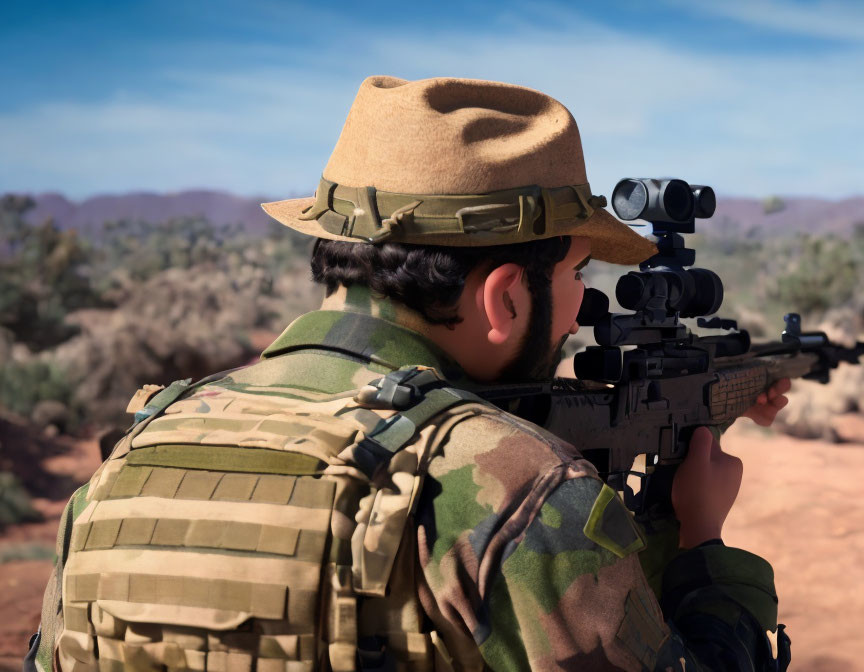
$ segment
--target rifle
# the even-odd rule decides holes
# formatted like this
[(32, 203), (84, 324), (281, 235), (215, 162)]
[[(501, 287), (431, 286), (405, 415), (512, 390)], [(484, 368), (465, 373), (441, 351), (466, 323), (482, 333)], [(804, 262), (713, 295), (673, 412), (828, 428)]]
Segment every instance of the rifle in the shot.
[[(623, 308), (633, 313), (610, 314), (608, 298), (597, 289), (587, 289), (577, 321), (580, 325), (593, 326), (596, 344), (575, 356), (573, 378), (557, 378), (545, 383), (489, 387), (480, 394), (508, 411), (531, 420), (578, 447), (611, 487), (623, 492), (625, 504), (637, 514), (652, 508), (671, 511), (671, 487), (676, 467), (684, 459), (693, 431), (701, 425), (724, 430), (756, 402), (757, 397), (782, 377), (812, 379), (824, 384), (841, 361), (856, 364), (864, 354), (864, 341), (848, 348), (830, 341), (824, 332), (802, 332), (800, 315), (789, 313), (779, 341), (755, 344), (734, 320), (704, 317), (716, 313), (723, 301), (723, 283), (715, 272), (695, 267), (695, 250), (686, 248), (683, 233), (695, 233), (695, 219), (712, 217), (717, 203), (712, 188), (675, 179), (624, 179), (616, 185), (612, 198), (613, 209), (622, 220), (648, 219), (657, 239), (658, 253), (618, 280), (615, 297)], [(699, 327), (729, 331), (719, 336), (697, 336), (680, 319), (696, 317)]]

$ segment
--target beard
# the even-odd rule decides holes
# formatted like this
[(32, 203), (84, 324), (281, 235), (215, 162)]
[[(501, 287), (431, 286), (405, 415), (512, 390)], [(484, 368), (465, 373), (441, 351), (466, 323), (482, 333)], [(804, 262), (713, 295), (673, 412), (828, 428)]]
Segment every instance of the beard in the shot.
[(551, 344), (552, 310), (552, 302), (551, 289), (548, 280), (534, 284), (529, 281), (532, 298), (528, 327), (521, 341), (516, 355), (512, 361), (504, 367), (499, 378), (500, 381), (509, 383), (545, 380), (552, 378), (560, 361), (563, 348), (569, 334), (564, 334), (556, 345)]

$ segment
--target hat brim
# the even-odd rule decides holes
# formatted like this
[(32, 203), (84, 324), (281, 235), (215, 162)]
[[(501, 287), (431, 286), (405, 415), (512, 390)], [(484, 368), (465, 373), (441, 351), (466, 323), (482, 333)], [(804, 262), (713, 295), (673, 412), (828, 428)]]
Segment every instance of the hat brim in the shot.
[[(653, 243), (603, 209), (596, 209), (591, 217), (586, 220), (573, 220), (572, 228), (566, 234), (590, 239), (592, 243), (591, 255), (593, 259), (621, 265), (636, 265), (657, 253), (657, 248)], [(260, 204), (262, 209), (270, 216), (282, 224), (304, 234), (324, 239), (358, 243), (358, 239), (334, 234), (327, 231), (315, 220), (300, 220), (300, 215), (315, 203), (315, 197), (298, 198)], [(561, 235), (560, 231), (551, 235)], [(429, 244), (435, 244), (430, 240)]]
[(591, 242), (591, 255), (592, 259), (623, 265), (636, 265), (657, 254), (658, 250), (655, 244), (635, 231), (632, 227), (620, 221), (613, 215), (604, 209), (596, 209), (589, 219), (576, 225), (571, 235), (590, 238)]

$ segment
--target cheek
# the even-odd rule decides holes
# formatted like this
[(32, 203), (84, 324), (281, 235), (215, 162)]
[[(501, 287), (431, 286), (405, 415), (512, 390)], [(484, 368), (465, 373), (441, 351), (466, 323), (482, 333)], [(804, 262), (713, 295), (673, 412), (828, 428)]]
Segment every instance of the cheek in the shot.
[(581, 304), (584, 291), (584, 283), (575, 280), (572, 276), (566, 276), (553, 282), (553, 313), (552, 317), (553, 327), (552, 335), (554, 343), (568, 333), (574, 324)]

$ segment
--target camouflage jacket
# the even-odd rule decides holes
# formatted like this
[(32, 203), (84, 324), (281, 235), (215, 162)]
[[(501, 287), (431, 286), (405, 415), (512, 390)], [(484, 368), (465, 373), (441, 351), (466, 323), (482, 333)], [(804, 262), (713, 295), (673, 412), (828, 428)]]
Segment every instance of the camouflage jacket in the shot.
[[(645, 532), (574, 447), (532, 424), (490, 406), (483, 412), (474, 412), (453, 426), (431, 462), (415, 512), (416, 592), (428, 623), (440, 636), (456, 670), (536, 670), (559, 669), (684, 670), (775, 669), (777, 603), (771, 566), (758, 556), (717, 543), (679, 553), (670, 561), (652, 555), (655, 529), (675, 530), (673, 525), (654, 524)], [(366, 292), (354, 289), (326, 300), (323, 309), (300, 317), (261, 355), (264, 360), (290, 356), (290, 379), (279, 384), (328, 393), (350, 390), (404, 365), (423, 365), (435, 368), (455, 385), (472, 386), (456, 363), (415, 330), (417, 318), (387, 302), (372, 300)], [(49, 584), (44, 603), (41, 637), (32, 650), (44, 669), (50, 668), (60, 593), (56, 576)], [(68, 528), (82, 509), (83, 496), (78, 492), (66, 509), (59, 537), (56, 573), (61, 573), (69, 548)], [(662, 578), (662, 604), (646, 578), (646, 570)]]

